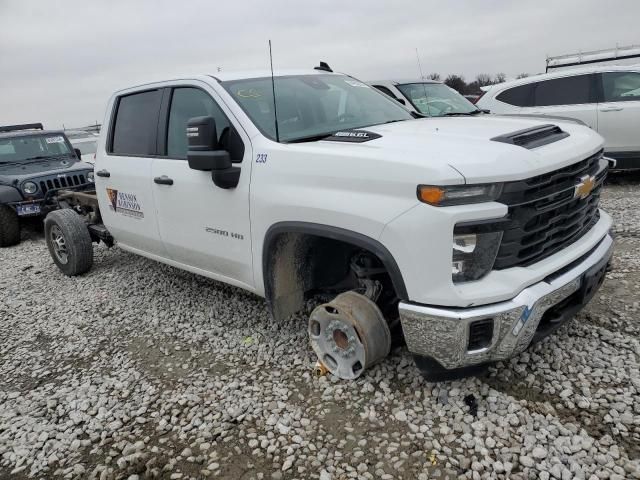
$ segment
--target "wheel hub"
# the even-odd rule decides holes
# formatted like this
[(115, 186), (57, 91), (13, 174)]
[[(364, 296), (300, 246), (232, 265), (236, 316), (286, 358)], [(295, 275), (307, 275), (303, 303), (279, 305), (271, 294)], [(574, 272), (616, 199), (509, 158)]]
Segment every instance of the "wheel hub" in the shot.
[(376, 304), (364, 296), (354, 292), (345, 292), (331, 302), (318, 306), (312, 313), (309, 320), (309, 334), (312, 347), (320, 360), (332, 374), (344, 379), (354, 379), (360, 376), (365, 369), (387, 356), (390, 350), (391, 338), (386, 321)]
[(60, 228), (56, 225), (51, 227), (50, 236), (53, 248), (54, 253), (59, 262), (63, 264), (67, 264), (68, 260), (68, 252), (65, 238)]

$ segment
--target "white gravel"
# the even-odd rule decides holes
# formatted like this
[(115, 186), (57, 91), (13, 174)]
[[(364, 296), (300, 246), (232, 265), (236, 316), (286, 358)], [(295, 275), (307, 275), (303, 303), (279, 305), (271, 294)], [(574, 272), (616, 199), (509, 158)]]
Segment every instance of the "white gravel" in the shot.
[[(242, 291), (113, 249), (97, 248), (94, 269), (83, 277), (68, 279), (54, 268), (40, 233), (28, 228), (21, 245), (0, 251), (0, 478), (169, 478), (298, 479), (386, 478), (640, 479), (640, 182), (634, 180), (608, 186), (602, 204), (615, 217), (618, 240), (615, 265), (598, 297), (572, 324), (511, 361), (496, 366), (484, 377), (439, 384), (425, 383), (406, 350), (401, 349), (353, 383), (312, 376), (313, 357), (307, 342), (304, 316), (275, 325), (262, 300)], [(478, 402), (477, 417), (471, 414), (464, 398), (472, 393)]]

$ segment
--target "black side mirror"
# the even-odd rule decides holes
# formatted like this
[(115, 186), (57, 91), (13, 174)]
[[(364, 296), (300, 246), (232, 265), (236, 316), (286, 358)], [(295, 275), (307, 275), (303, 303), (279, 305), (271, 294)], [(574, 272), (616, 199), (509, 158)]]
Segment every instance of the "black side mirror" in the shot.
[(81, 149), (75, 148), (74, 147), (74, 151), (78, 159), (81, 160), (82, 158), (82, 154), (80, 150)]
[(231, 158), (228, 151), (219, 149), (216, 126), (214, 118), (209, 116), (191, 118), (188, 122), (186, 132), (188, 143), (188, 150), (187, 157), (190, 168), (195, 170), (204, 171), (211, 171), (212, 179), (215, 185), (221, 188), (227, 189), (236, 187), (239, 181), (240, 173), (240, 168), (232, 166)]

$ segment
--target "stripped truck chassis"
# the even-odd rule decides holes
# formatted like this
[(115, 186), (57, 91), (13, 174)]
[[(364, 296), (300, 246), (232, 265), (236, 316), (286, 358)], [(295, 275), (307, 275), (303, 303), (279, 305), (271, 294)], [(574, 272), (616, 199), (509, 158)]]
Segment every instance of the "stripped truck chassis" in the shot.
[(68, 208), (72, 209), (85, 219), (89, 233), (93, 242), (97, 243), (102, 242), (109, 247), (114, 246), (114, 239), (103, 224), (96, 192), (92, 191), (59, 190), (53, 199), (58, 205), (58, 209)]

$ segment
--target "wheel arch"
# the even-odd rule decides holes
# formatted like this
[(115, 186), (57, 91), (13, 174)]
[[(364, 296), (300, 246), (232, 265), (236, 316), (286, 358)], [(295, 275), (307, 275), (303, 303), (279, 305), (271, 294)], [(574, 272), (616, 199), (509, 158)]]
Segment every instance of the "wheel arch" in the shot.
[[(277, 319), (282, 318), (294, 313), (303, 305), (306, 275), (300, 270), (310, 260), (309, 247), (305, 242), (304, 238), (315, 238), (341, 242), (369, 252), (377, 257), (381, 261), (390, 277), (397, 296), (402, 300), (408, 300), (408, 293), (399, 267), (390, 251), (380, 242), (366, 235), (346, 229), (317, 223), (294, 221), (284, 221), (272, 225), (265, 234), (262, 252), (262, 267), (265, 297), (271, 314)], [(289, 262), (280, 262), (281, 258), (286, 258)]]
[(0, 204), (3, 204), (15, 202), (19, 202), (23, 200), (22, 196), (19, 190), (11, 186), (5, 185), (0, 185)]

